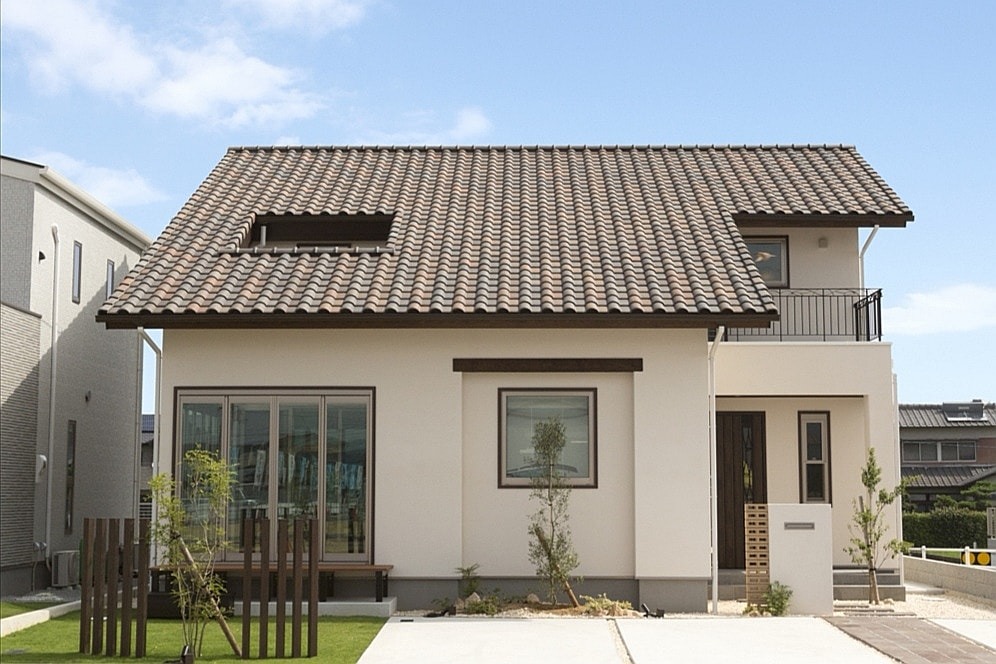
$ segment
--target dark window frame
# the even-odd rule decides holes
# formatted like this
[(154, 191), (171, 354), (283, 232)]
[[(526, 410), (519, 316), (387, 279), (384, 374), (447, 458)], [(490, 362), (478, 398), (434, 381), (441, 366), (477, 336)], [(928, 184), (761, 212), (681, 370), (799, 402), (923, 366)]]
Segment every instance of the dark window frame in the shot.
[(765, 235), (761, 236), (745, 236), (744, 239), (752, 258), (763, 278), (763, 271), (760, 265), (757, 265), (757, 260), (755, 256), (755, 252), (751, 251), (751, 244), (755, 243), (776, 244), (781, 245), (782, 254), (780, 259), (782, 275), (782, 279), (778, 281), (770, 281), (765, 278), (765, 282), (768, 287), (778, 289), (790, 287), (790, 258), (789, 237), (786, 235)]
[[(799, 489), (800, 503), (807, 504), (832, 504), (832, 459), (831, 416), (830, 411), (799, 411), (797, 416), (799, 475)], [(814, 421), (821, 421), (823, 429), (822, 451), (824, 458), (818, 463), (808, 461), (806, 451), (807, 443), (805, 425)], [(808, 488), (807, 471), (809, 465), (819, 465), (823, 467), (822, 477), (824, 490), (822, 496), (817, 499), (808, 497)]]
[(523, 388), (498, 388), (498, 442), (497, 484), (499, 489), (531, 489), (531, 479), (524, 477), (516, 478), (507, 476), (506, 461), (507, 457), (506, 406), (506, 396), (530, 394), (540, 396), (545, 394), (550, 396), (575, 395), (588, 395), (589, 410), (588, 415), (588, 426), (589, 434), (588, 451), (589, 471), (587, 477), (565, 478), (567, 485), (574, 489), (598, 489), (598, 410), (597, 387), (533, 387)]

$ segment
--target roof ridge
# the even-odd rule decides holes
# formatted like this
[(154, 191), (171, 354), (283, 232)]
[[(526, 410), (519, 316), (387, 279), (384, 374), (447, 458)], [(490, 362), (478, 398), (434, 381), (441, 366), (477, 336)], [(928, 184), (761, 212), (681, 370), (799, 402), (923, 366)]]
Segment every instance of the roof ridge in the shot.
[(445, 151), (497, 150), (506, 151), (606, 150), (746, 150), (753, 151), (776, 150), (811, 150), (828, 149), (857, 150), (854, 144), (813, 143), (733, 144), (651, 144), (544, 144), (524, 145), (505, 144), (393, 145), (371, 144), (285, 145), (256, 145), (230, 146), (227, 152), (323, 151), (343, 150), (410, 151), (424, 150)]

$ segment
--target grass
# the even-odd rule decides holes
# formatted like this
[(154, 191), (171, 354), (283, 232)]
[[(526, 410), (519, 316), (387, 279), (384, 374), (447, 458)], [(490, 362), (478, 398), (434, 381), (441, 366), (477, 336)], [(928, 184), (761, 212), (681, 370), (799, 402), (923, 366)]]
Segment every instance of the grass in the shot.
[[(78, 650), (79, 634), (79, 613), (75, 612), (4, 637), (0, 646), (0, 656), (4, 664), (29, 663), (91, 663), (109, 658), (80, 654)], [(325, 664), (343, 664), (356, 662), (382, 627), (385, 619), (370, 617), (321, 617), (319, 621), (318, 657), (307, 661)], [(166, 660), (177, 660), (183, 643), (180, 621), (153, 619), (148, 624), (146, 657), (140, 660), (115, 657), (115, 661), (139, 661), (160, 664)], [(198, 664), (238, 661), (219, 627), (213, 623), (207, 626), (202, 655), (195, 658)], [(229, 623), (237, 642), (241, 644), (241, 618), (236, 618)], [(275, 630), (271, 622), (269, 634), (270, 654), (274, 652)], [(258, 632), (254, 629), (251, 653), (256, 658), (258, 644)], [(307, 627), (305, 622), (302, 635), (302, 652), (307, 652)], [(286, 633), (286, 654), (290, 652), (290, 628)]]
[(22, 602), (0, 601), (0, 619), (56, 605), (56, 603), (50, 602)]

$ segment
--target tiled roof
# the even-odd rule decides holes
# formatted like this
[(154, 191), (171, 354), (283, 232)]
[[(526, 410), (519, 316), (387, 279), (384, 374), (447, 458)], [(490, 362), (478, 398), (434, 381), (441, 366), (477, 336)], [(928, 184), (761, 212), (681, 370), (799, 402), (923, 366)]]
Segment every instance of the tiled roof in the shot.
[(925, 466), (904, 466), (900, 469), (903, 478), (912, 478), (909, 484), (910, 488), (958, 488), (966, 486), (980, 480), (996, 476), (996, 465), (947, 465)]
[[(765, 324), (777, 316), (777, 308), (752, 261), (735, 222), (740, 218), (783, 220), (809, 214), (813, 224), (903, 224), (913, 218), (908, 208), (851, 146), (606, 147), (307, 147), (230, 149), (97, 315), (109, 326), (247, 325), (323, 326), (392, 324), (475, 325), (652, 325)], [(390, 215), (393, 219), (388, 247), (370, 251), (308, 251), (289, 249), (245, 249), (256, 215)]]
[(990, 403), (984, 405), (983, 412), (984, 418), (980, 420), (948, 420), (944, 415), (941, 404), (900, 404), (898, 412), (899, 428), (921, 429), (926, 428), (951, 428), (974, 427), (996, 427), (996, 405)]

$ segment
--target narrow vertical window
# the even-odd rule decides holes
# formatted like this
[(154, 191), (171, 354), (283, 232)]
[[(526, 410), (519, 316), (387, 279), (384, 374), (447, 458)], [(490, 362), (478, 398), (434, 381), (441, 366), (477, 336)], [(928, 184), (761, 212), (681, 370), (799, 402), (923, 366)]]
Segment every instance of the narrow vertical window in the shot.
[(82, 261), (82, 246), (80, 242), (74, 242), (73, 249), (72, 295), (72, 301), (78, 304), (81, 300), (81, 283)]
[(107, 260), (106, 273), (105, 299), (110, 298), (114, 288), (114, 279), (115, 265), (113, 260)]
[(800, 500), (804, 503), (825, 503), (831, 501), (830, 480), (829, 412), (799, 412), (800, 459)]
[(65, 506), (65, 533), (71, 533), (73, 529), (74, 484), (75, 466), (76, 430), (78, 422), (69, 419), (67, 429), (66, 471)]

